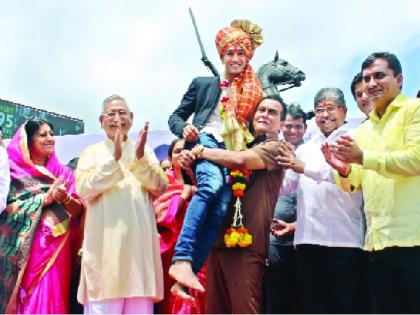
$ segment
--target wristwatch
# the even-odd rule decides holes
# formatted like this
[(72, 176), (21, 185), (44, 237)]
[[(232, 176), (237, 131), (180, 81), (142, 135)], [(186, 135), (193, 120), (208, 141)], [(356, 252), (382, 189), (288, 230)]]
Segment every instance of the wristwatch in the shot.
[(200, 145), (195, 146), (193, 150), (194, 150), (194, 153), (197, 159), (202, 159), (202, 154), (205, 147), (203, 145), (199, 144)]

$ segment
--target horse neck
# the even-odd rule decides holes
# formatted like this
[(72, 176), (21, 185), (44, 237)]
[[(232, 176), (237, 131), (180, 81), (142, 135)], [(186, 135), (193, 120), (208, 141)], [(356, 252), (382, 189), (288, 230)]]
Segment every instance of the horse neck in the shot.
[(264, 89), (264, 95), (266, 96), (271, 95), (275, 95), (279, 94), (276, 88), (274, 88), (276, 87), (272, 85), (268, 87), (269, 88)]
[(271, 85), (270, 81), (268, 79), (267, 70), (268, 68), (266, 67), (260, 71), (261, 74), (258, 74), (258, 77), (260, 81), (262, 88), (267, 87)]

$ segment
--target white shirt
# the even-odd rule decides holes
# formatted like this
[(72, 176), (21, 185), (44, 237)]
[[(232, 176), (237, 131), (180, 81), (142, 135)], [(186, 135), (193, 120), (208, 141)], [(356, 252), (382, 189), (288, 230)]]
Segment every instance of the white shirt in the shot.
[(204, 126), (201, 131), (201, 132), (205, 132), (213, 135), (218, 142), (223, 142), (223, 137), (222, 139), (221, 133), (223, 129), (223, 121), (221, 117), (220, 116), (220, 108), (219, 104), (220, 102), (220, 98), (218, 104), (215, 108), (210, 115)]
[(5, 148), (4, 147), (0, 145), (0, 213), (5, 209), (7, 200), (7, 196), (9, 191), (10, 183), (10, 170), (7, 152)]
[(296, 158), (305, 163), (304, 174), (297, 174), (291, 170), (287, 170), (281, 193), (286, 194), (297, 189), (297, 221), (294, 241), (294, 245), (305, 244), (311, 244), (332, 247), (352, 247), (363, 248), (366, 225), (363, 210), (363, 201), (361, 192), (349, 193), (342, 191), (340, 187), (335, 184), (333, 170), (325, 161), (320, 148), (324, 142), (332, 143), (344, 134), (349, 134), (346, 124), (336, 130), (327, 137), (319, 131), (307, 142), (301, 145), (296, 151)]

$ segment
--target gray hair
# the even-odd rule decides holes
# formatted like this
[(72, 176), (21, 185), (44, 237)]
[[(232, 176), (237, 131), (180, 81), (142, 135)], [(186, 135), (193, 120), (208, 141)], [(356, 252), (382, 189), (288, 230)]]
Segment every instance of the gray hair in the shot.
[(116, 94), (113, 94), (105, 99), (102, 104), (102, 113), (104, 113), (106, 107), (109, 102), (116, 100), (123, 101), (125, 105), (126, 106), (128, 111), (131, 112), (129, 105), (126, 100), (122, 97)]
[(314, 99), (314, 108), (316, 108), (318, 104), (322, 101), (327, 100), (336, 100), (340, 106), (346, 108), (346, 104), (344, 96), (344, 94), (341, 89), (337, 88), (329, 87), (325, 88), (323, 88), (318, 91)]

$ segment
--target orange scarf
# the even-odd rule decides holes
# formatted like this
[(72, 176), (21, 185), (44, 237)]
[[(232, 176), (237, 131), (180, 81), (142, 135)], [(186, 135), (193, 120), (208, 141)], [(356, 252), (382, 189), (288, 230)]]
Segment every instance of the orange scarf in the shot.
[[(221, 82), (222, 96), (220, 99), (219, 106), (221, 108), (224, 127), (221, 134), (224, 140), (225, 145), (228, 150), (240, 151), (246, 149), (246, 143), (250, 142), (254, 139), (249, 132), (248, 127), (246, 122), (251, 118), (263, 96), (263, 91), (259, 81), (249, 63), (242, 74), (237, 77), (230, 83), (230, 88), (226, 82)], [(220, 56), (222, 59), (227, 50), (234, 45), (239, 45), (244, 51), (248, 63), (253, 56), (254, 49), (259, 46), (262, 42), (261, 28), (247, 20), (236, 20), (231, 23), (231, 27), (226, 27), (218, 31), (215, 42)]]

